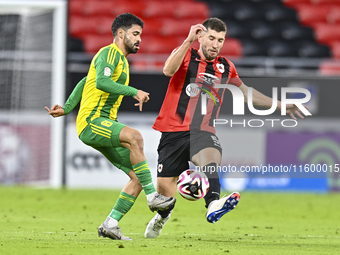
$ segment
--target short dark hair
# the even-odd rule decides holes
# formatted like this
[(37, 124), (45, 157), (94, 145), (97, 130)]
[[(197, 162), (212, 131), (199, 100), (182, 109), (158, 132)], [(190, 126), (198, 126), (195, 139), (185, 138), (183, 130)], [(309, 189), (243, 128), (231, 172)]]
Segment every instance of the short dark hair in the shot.
[(207, 29), (215, 30), (217, 32), (225, 32), (227, 31), (227, 27), (225, 23), (221, 20), (217, 18), (213, 17), (215, 18), (211, 18), (207, 19), (203, 22), (203, 26)]
[(115, 37), (117, 34), (118, 29), (121, 28), (126, 31), (127, 30), (133, 25), (138, 25), (142, 28), (143, 28), (144, 22), (138, 17), (132, 14), (128, 13), (124, 13), (119, 15), (114, 19), (114, 20), (111, 28), (113, 36)]

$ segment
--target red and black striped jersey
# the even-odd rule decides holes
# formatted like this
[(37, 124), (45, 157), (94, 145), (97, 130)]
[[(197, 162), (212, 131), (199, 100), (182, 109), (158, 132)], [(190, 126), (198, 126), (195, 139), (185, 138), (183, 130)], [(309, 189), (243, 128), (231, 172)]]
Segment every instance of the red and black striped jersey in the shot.
[[(231, 84), (237, 86), (241, 86), (242, 82), (238, 75), (235, 67), (233, 63), (225, 58), (220, 56), (216, 57), (212, 62), (202, 60), (197, 49), (190, 48), (186, 54), (178, 70), (170, 80), (165, 98), (159, 114), (153, 126), (154, 129), (163, 132), (192, 131), (207, 131), (215, 134), (215, 129), (212, 122), (218, 117), (224, 96), (225, 88), (215, 88), (216, 84)], [(205, 114), (202, 114), (202, 107), (206, 108)]]

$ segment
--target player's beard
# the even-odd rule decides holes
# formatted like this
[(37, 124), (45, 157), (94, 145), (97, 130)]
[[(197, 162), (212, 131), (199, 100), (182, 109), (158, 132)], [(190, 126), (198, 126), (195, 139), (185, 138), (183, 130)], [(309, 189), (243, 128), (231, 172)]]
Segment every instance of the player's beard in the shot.
[(135, 48), (135, 45), (139, 45), (139, 42), (134, 44), (135, 43), (132, 43), (125, 35), (124, 38), (123, 42), (126, 50), (128, 54), (129, 54), (133, 53), (131, 54), (137, 53), (138, 49), (139, 48)]
[(213, 57), (208, 54), (206, 46), (202, 45), (202, 52), (206, 60), (211, 61), (213, 61), (216, 57), (218, 55), (219, 51), (215, 52), (217, 53), (216, 56)]

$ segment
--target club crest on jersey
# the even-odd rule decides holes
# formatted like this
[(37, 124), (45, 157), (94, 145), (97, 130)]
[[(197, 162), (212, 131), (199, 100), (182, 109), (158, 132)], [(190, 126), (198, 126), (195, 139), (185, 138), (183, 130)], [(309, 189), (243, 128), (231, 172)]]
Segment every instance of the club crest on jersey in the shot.
[(111, 76), (111, 69), (109, 67), (105, 67), (104, 70), (104, 76)]
[(162, 172), (163, 168), (163, 164), (158, 164), (158, 171), (159, 173)]
[(224, 65), (221, 63), (217, 63), (219, 64), (216, 64), (217, 69), (222, 73), (226, 72), (225, 71)]

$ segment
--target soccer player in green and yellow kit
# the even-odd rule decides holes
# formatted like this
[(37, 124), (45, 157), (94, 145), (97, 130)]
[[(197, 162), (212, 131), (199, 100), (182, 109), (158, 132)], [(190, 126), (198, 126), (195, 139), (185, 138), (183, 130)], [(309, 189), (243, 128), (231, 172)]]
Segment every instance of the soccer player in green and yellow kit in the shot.
[(118, 226), (118, 222), (131, 208), (142, 189), (145, 191), (150, 211), (165, 210), (175, 203), (175, 198), (162, 196), (155, 191), (150, 172), (143, 150), (143, 139), (139, 131), (117, 122), (117, 112), (124, 96), (131, 96), (139, 102), (135, 104), (141, 111), (143, 103), (149, 100), (149, 93), (128, 86), (129, 80), (129, 65), (126, 58), (128, 54), (138, 52), (144, 22), (133, 14), (125, 13), (116, 17), (112, 24), (112, 31), (114, 39), (113, 43), (100, 49), (92, 60), (88, 75), (79, 82), (69, 97), (64, 107), (57, 104), (50, 109), (45, 107), (51, 116), (56, 117), (68, 114), (80, 102), (80, 107), (77, 117), (77, 132), (81, 141), (99, 151), (114, 165), (124, 171), (131, 178), (123, 188), (117, 201), (106, 220), (102, 223), (98, 229), (99, 236), (107, 237), (120, 240), (133, 240), (122, 234)]

